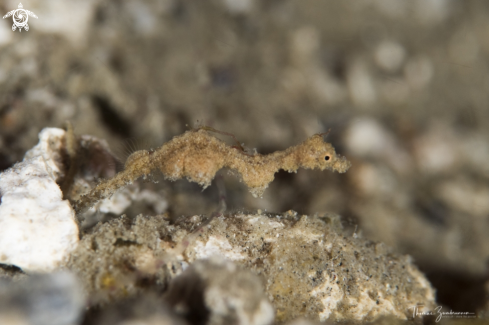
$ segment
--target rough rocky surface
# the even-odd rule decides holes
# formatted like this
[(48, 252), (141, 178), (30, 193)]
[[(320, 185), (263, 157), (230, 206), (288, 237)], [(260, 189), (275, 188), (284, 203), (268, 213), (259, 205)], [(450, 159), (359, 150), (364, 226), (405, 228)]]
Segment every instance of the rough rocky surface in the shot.
[[(401, 319), (408, 319), (410, 306), (420, 304), (429, 307), (434, 305), (434, 292), (429, 283), (408, 257), (401, 257), (391, 253), (383, 244), (371, 242), (343, 231), (336, 216), (317, 217), (299, 216), (292, 212), (284, 215), (250, 214), (238, 213), (216, 218), (200, 230), (202, 218), (196, 215), (180, 225), (170, 225), (164, 216), (147, 217), (139, 216), (134, 219), (124, 217), (96, 226), (84, 236), (67, 266), (79, 274), (90, 297), (98, 297), (90, 303), (99, 304), (142, 292), (146, 286), (165, 288), (170, 279), (179, 274), (187, 265), (199, 260), (219, 255), (245, 267), (262, 277), (267, 297), (275, 309), (276, 321), (282, 322), (301, 316), (319, 320), (373, 320), (382, 315), (393, 315)], [(213, 276), (207, 280), (214, 284), (225, 278), (215, 271)], [(222, 280), (228, 285), (232, 282)]]

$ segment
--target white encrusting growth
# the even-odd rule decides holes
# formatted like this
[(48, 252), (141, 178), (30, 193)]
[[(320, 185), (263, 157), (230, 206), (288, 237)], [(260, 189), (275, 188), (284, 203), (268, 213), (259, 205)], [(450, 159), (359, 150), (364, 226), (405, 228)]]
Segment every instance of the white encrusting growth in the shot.
[(65, 134), (65, 130), (54, 128), (45, 128), (39, 135), (40, 142), (25, 154), (24, 160), (6, 171), (0, 174), (0, 263), (14, 265), (27, 272), (50, 272), (60, 266), (63, 261), (78, 244), (78, 227), (75, 221), (74, 212), (67, 200), (63, 200), (63, 195), (56, 181), (62, 174), (60, 167), (62, 161), (60, 152)]

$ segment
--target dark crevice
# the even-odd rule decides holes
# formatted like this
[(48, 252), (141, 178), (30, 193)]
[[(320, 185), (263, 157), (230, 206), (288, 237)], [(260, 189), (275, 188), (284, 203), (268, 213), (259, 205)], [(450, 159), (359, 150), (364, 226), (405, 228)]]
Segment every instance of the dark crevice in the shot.
[(16, 274), (23, 274), (24, 272), (19, 267), (12, 265), (4, 264), (0, 264), (0, 269), (4, 271), (7, 274), (11, 276), (15, 275)]
[(449, 215), (449, 210), (447, 206), (442, 202), (437, 200), (428, 200), (419, 198), (421, 199), (416, 200), (415, 205), (419, 213), (417, 213), (429, 222), (435, 225), (445, 227), (443, 226), (447, 226)]
[(116, 108), (113, 106), (107, 98), (98, 95), (94, 95), (92, 99), (94, 105), (98, 110), (103, 123), (108, 127), (110, 131), (124, 138), (132, 137), (131, 124), (119, 115)]
[(0, 152), (0, 172), (1, 172), (9, 168), (13, 165), (13, 163), (9, 158), (8, 156)]
[(129, 240), (125, 240), (121, 238), (118, 238), (114, 244), (114, 246), (119, 246), (117, 247), (126, 246), (131, 246), (135, 245), (138, 246), (138, 243), (134, 241)]
[(183, 311), (180, 315), (193, 325), (201, 325), (206, 324), (210, 316), (210, 312), (206, 305), (204, 294), (206, 286), (204, 280), (194, 271), (185, 274), (173, 280), (173, 281), (170, 285), (169, 289), (165, 294), (165, 299), (169, 305), (175, 308), (176, 305), (181, 306)]
[(463, 273), (444, 269), (428, 269), (423, 270), (428, 279), (436, 290), (436, 302), (455, 311), (468, 312), (474, 313), (478, 310), (484, 307), (487, 302), (487, 298), (484, 288), (485, 283), (488, 280), (486, 276), (482, 276), (478, 277)]

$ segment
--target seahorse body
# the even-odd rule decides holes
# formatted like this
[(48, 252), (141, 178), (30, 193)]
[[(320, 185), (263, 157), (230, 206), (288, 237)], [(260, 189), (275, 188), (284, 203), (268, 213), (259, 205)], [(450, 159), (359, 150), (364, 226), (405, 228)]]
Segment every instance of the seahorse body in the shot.
[(240, 150), (231, 147), (219, 139), (211, 135), (204, 128), (190, 131), (175, 137), (155, 151), (140, 150), (132, 154), (126, 162), (124, 170), (112, 178), (101, 182), (89, 193), (76, 202), (75, 206), (76, 212), (81, 212), (99, 200), (109, 197), (118, 189), (132, 183), (139, 178), (145, 176), (158, 169), (162, 172), (165, 178), (173, 181), (182, 178), (186, 178), (190, 181), (198, 183), (205, 188), (210, 185), (212, 180), (220, 169), (227, 168), (234, 170), (240, 174), (243, 182), (249, 187), (250, 191), (255, 197), (261, 196), (268, 185), (274, 178), (274, 174), (281, 169), (294, 173), (299, 168), (329, 170), (341, 173), (346, 172), (351, 164), (343, 157), (336, 155), (334, 148), (331, 144), (324, 142), (322, 135), (314, 135), (298, 145), (266, 155), (256, 154), (251, 156)]

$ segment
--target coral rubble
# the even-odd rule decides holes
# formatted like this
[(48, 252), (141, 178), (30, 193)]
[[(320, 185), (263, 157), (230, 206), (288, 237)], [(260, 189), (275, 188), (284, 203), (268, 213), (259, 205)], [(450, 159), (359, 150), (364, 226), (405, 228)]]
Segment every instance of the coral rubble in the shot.
[(0, 214), (0, 263), (11, 264), (30, 272), (46, 272), (55, 270), (76, 246), (78, 242), (78, 227), (75, 221), (74, 212), (68, 200), (63, 200), (62, 193), (56, 182), (63, 172), (61, 150), (65, 133), (62, 129), (46, 128), (39, 135), (39, 144), (27, 152), (23, 161), (14, 166), (0, 175), (0, 193), (1, 197)]

